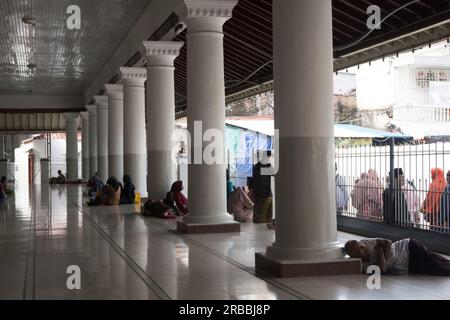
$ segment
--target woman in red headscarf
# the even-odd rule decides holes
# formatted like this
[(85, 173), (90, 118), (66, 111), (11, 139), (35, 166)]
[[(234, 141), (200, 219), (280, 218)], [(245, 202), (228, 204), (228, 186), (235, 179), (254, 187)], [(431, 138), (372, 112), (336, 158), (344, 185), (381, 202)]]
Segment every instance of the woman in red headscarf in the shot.
[(443, 226), (444, 221), (440, 221), (440, 202), (441, 196), (444, 191), (446, 187), (446, 181), (443, 169), (437, 168), (433, 168), (431, 171), (432, 182), (431, 183), (426, 197), (423, 203), (421, 211), (425, 213), (429, 222), (430, 222), (432, 226)]
[(177, 181), (172, 184), (171, 191), (173, 195), (173, 198), (178, 209), (183, 215), (187, 215), (188, 213), (188, 200), (181, 191), (183, 190), (183, 188), (182, 181)]

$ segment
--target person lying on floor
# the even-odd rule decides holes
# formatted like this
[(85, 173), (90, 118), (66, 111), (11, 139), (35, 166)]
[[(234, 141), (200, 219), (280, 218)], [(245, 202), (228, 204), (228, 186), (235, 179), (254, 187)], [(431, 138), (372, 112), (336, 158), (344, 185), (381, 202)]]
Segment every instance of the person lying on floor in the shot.
[(163, 219), (176, 219), (176, 215), (173, 208), (172, 208), (166, 204), (163, 200), (159, 201), (153, 201), (149, 198), (144, 204), (144, 211), (143, 215), (148, 216), (155, 217)]
[(395, 275), (406, 274), (434, 275), (435, 276), (450, 276), (450, 260), (445, 257), (430, 250), (418, 241), (414, 239), (405, 239), (395, 242), (385, 239), (365, 239), (360, 241), (354, 240), (348, 241), (345, 245), (345, 251), (351, 258), (360, 258), (363, 263), (363, 271), (367, 273), (367, 268), (372, 265), (376, 265), (380, 267), (382, 273)]

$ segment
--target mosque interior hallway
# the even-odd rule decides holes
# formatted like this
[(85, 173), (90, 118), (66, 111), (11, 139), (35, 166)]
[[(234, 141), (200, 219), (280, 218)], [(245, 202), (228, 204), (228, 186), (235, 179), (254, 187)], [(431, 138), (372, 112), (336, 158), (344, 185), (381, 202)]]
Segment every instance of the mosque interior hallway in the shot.
[[(304, 299), (450, 299), (450, 278), (416, 276), (382, 276), (381, 290), (368, 290), (367, 285), (368, 275), (312, 277), (280, 279), (256, 275), (254, 271), (254, 252), (261, 252), (274, 241), (274, 232), (266, 229), (265, 225), (243, 224), (240, 234), (213, 234), (181, 235), (176, 232), (176, 221), (162, 220), (140, 216), (136, 206), (100, 207), (87, 207), (83, 198), (83, 187), (75, 185), (49, 186), (17, 184), (14, 197), (9, 197), (0, 207), (0, 299), (152, 299), (222, 300)], [(72, 274), (67, 272), (68, 266), (78, 266), (80, 270), (81, 289), (70, 290), (67, 285)], [(347, 240), (361, 238), (349, 234), (339, 233), (341, 244)]]

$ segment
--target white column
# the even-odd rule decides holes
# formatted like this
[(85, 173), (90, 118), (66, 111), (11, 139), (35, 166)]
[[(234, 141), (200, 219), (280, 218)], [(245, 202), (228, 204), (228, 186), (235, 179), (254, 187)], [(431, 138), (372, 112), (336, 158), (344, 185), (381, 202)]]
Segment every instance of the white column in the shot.
[(49, 183), (50, 175), (50, 159), (46, 159), (42, 158), (40, 160), (40, 164), (41, 170), (40, 168), (41, 180), (41, 184), (47, 184)]
[(158, 41), (156, 42), (144, 42), (144, 46), (146, 50), (147, 62), (147, 124), (147, 165), (148, 171), (147, 182), (147, 186), (150, 199), (163, 199), (175, 180), (175, 163), (171, 158), (171, 153), (175, 143), (171, 140), (175, 127), (175, 100), (174, 77), (174, 61), (179, 54), (181, 47), (185, 44), (182, 42), (168, 42)]
[(0, 159), (5, 159), (5, 136), (4, 134), (0, 134)]
[(0, 177), (7, 176), (7, 160), (5, 157), (5, 136), (4, 134), (0, 134)]
[(97, 155), (97, 105), (89, 105), (85, 107), (89, 114), (89, 175), (90, 177), (94, 176), (97, 172), (98, 168)]
[(90, 159), (89, 156), (89, 112), (81, 112), (82, 124), (82, 178), (86, 180), (90, 179), (89, 164)]
[(123, 154), (123, 113), (123, 84), (107, 84), (105, 87), (109, 99), (108, 118), (108, 168), (110, 176), (115, 176), (120, 181), (122, 181), (124, 173)]
[(147, 176), (146, 153), (146, 140), (145, 117), (145, 91), (144, 86), (146, 79), (146, 68), (133, 68), (123, 67), (119, 69), (121, 70), (124, 87), (123, 91), (124, 103), (124, 137), (124, 174), (128, 174), (131, 178), (136, 188), (136, 192), (140, 193), (142, 197), (147, 197), (146, 174)]
[(7, 177), (8, 172), (7, 167), (8, 169), (8, 160), (6, 159), (0, 159), (0, 177), (4, 177), (3, 176)]
[[(202, 155), (206, 148), (211, 142), (201, 142), (203, 133), (211, 129), (222, 135), (221, 140), (225, 140), (225, 97), (224, 74), (223, 24), (232, 17), (232, 11), (238, 0), (232, 0), (217, 1), (211, 0), (185, 0), (188, 15), (186, 20), (187, 28), (187, 96), (188, 104), (187, 119), (193, 145), (189, 151), (192, 164), (188, 165), (188, 184), (189, 216), (183, 219), (184, 224), (217, 225), (233, 224), (233, 219), (227, 212), (226, 187), (225, 141), (216, 141), (216, 155), (222, 153), (219, 163), (207, 164)], [(195, 122), (200, 122), (204, 132), (195, 132), (194, 127)]]
[(275, 128), (279, 130), (279, 169), (276, 179), (276, 238), (274, 243), (267, 248), (266, 254), (270, 259), (286, 261), (317, 262), (329, 261), (343, 258), (343, 252), (337, 239), (337, 228), (335, 202), (334, 147), (333, 118), (332, 100), (333, 88), (332, 12), (331, 0), (284, 0), (274, 2), (274, 79), (275, 101)]
[(109, 178), (108, 165), (108, 96), (93, 96), (98, 108), (97, 111), (97, 151), (98, 173), (102, 180), (105, 181)]
[(78, 174), (78, 140), (77, 133), (78, 135), (79, 117), (79, 113), (64, 113), (66, 121), (66, 155), (67, 177), (67, 181), (75, 181), (79, 179)]
[(7, 174), (7, 180), (10, 181), (14, 181), (15, 177), (15, 172), (14, 168), (15, 156), (14, 137), (13, 134), (9, 134), (5, 135), (5, 152), (8, 153), (8, 160), (7, 167), (10, 165), (11, 169)]

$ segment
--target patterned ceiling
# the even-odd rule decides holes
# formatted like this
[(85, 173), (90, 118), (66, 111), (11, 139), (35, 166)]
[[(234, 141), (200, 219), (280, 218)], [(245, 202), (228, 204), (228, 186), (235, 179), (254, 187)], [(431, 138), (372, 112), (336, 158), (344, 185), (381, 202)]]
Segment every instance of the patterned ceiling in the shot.
[[(127, 33), (134, 25), (150, 0), (0, 0), (0, 94), (22, 94), (81, 95), (111, 56)], [(81, 10), (81, 30), (69, 30), (65, 24), (70, 15), (65, 12), (70, 5), (78, 5)], [(35, 25), (26, 24), (21, 20), (25, 16), (29, 16), (35, 19)], [(34, 63), (37, 67), (33, 70), (26, 66)]]

